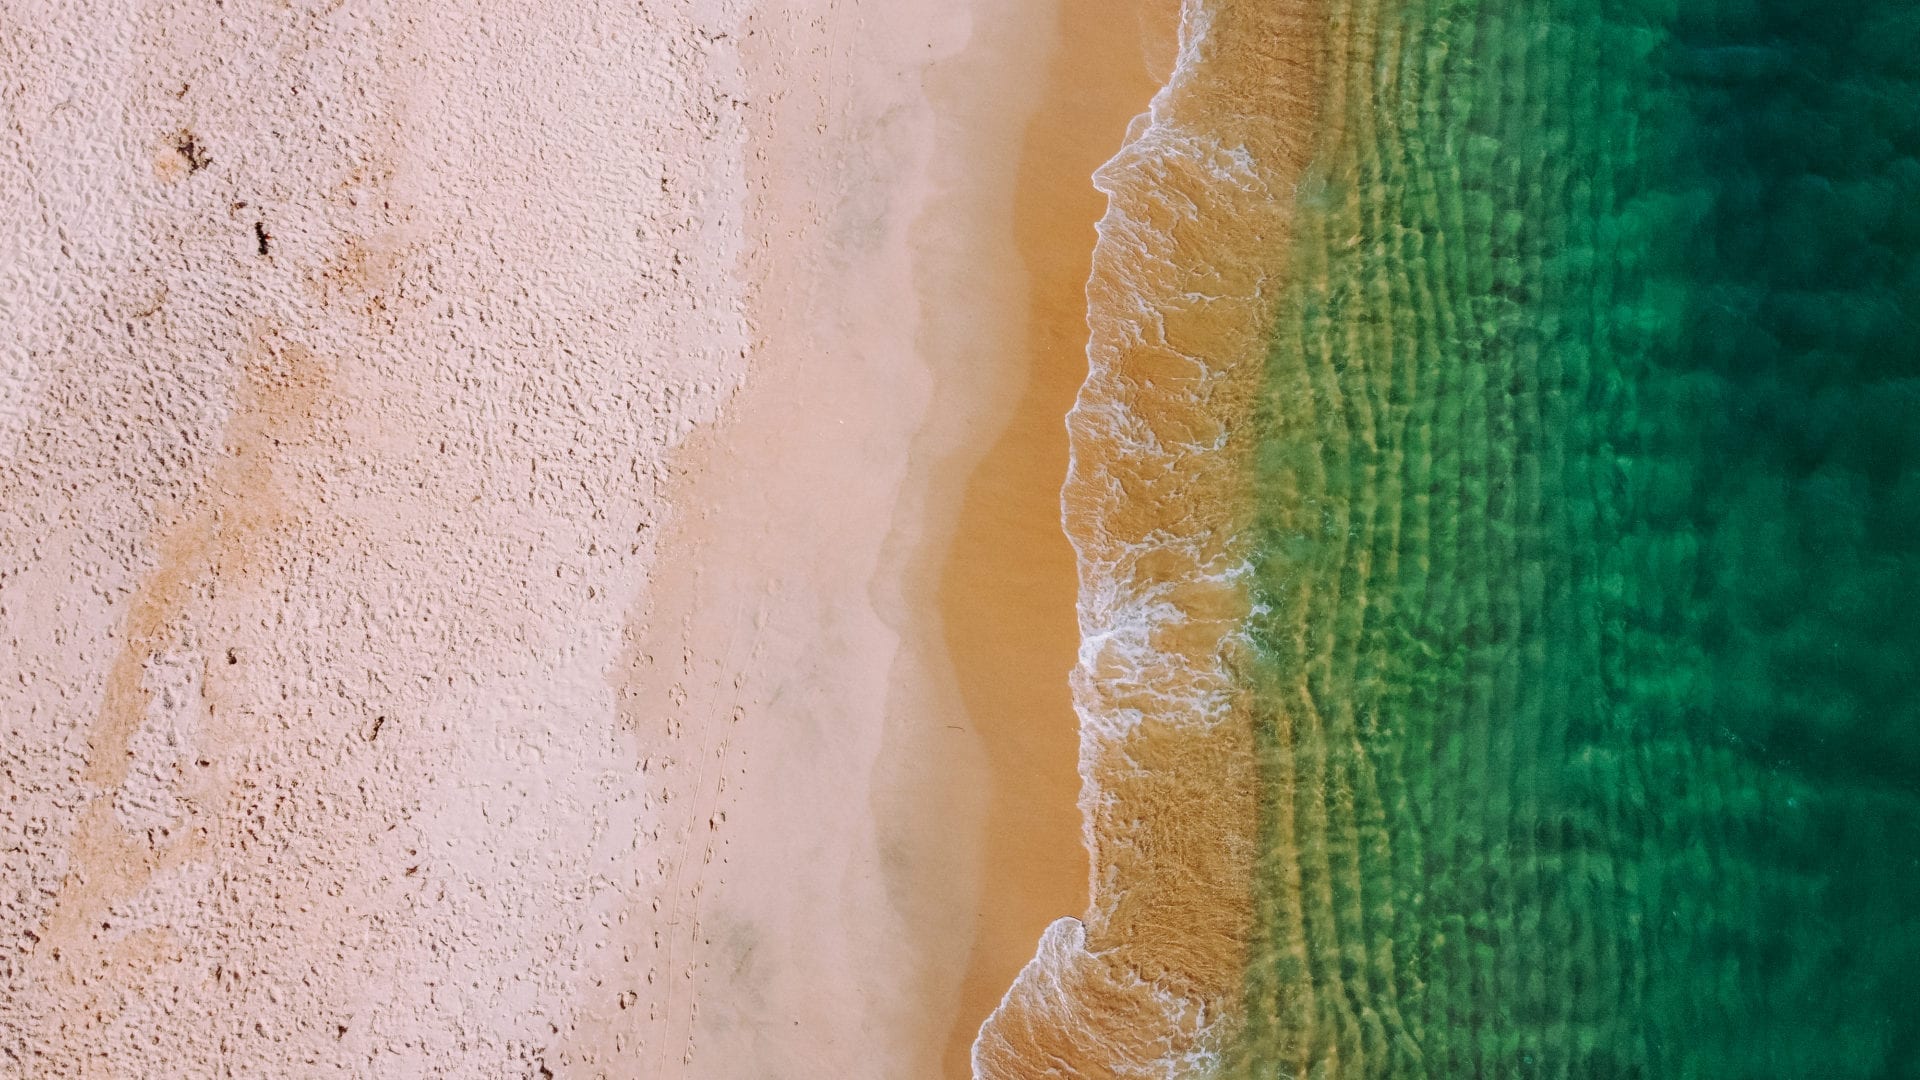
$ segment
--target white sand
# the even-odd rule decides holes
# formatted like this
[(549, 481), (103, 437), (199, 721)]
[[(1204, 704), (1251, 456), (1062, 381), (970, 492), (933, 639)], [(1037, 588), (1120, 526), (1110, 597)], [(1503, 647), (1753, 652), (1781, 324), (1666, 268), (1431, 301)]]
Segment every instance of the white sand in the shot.
[[(617, 946), (590, 969), (592, 983), (632, 987), (630, 1007), (598, 1010), (570, 1045), (617, 1076), (780, 1077), (864, 1080), (967, 1075), (949, 1035), (957, 1024), (976, 1028), (989, 1009), (962, 1016), (960, 988), (982, 909), (1000, 901), (981, 882), (982, 820), (992, 777), (949, 672), (930, 578), (958, 507), (958, 490), (936, 490), (935, 476), (967, 471), (1012, 410), (1027, 288), (1010, 224), (1021, 133), (1038, 96), (1052, 7), (1011, 1), (850, 5), (825, 0), (756, 14), (743, 46), (757, 98), (771, 105), (750, 118), (755, 220), (779, 223), (749, 254), (755, 369), (725, 422), (696, 437), (670, 501), (684, 508), (662, 553), (675, 569), (637, 623), (626, 677), (637, 715), (667, 718), (660, 759), (688, 781), (669, 885), (643, 898), (659, 917), (612, 930)], [(970, 98), (931, 96), (923, 81), (958, 76)]]
[[(984, 758), (905, 580), (958, 508), (930, 485), (1006, 422), (1016, 390), (952, 375), (952, 364), (1018, 346), (1023, 287), (1008, 221), (1019, 134), (1040, 82), (1021, 75), (1051, 40), (1052, 6), (996, 0), (495, 4), (474, 0), (176, 0), (147, 4), (0, 0), (0, 312), (0, 852), (0, 1074), (29, 1076), (896, 1077), (933, 1075), (950, 1048), (981, 890)], [(970, 57), (982, 91), (964, 113), (926, 98), (926, 71)]]
[(738, 5), (339, 3), (60, 4), (7, 4), (4, 156), (6, 445), (0, 448), (0, 669), (5, 671), (0, 1073), (34, 1076), (527, 1076), (555, 1067), (604, 898), (656, 869), (644, 852), (662, 817), (633, 770), (644, 754), (607, 678), (648, 581), (667, 455), (744, 377), (743, 219), (747, 200)]

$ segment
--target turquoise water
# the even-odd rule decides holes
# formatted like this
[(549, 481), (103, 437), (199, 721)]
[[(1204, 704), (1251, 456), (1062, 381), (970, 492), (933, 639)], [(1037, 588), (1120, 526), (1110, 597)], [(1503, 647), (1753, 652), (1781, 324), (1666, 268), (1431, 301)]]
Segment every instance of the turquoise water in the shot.
[(1319, 142), (1296, 198), (1289, 290), (1275, 322), (1259, 428), (1255, 692), (1261, 800), (1256, 926), (1241, 1028), (1220, 1072), (1250, 1077), (1894, 1078), (1920, 1075), (1920, 258), (1920, 5), (1879, 0), (1647, 3), (1528, 0), (1330, 3)]

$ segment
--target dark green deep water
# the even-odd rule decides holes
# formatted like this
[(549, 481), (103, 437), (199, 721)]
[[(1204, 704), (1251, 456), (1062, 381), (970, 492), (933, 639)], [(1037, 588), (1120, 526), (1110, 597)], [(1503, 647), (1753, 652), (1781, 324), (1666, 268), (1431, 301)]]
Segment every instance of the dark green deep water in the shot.
[(1898, 0), (1564, 0), (1334, 1), (1322, 141), (1298, 199), (1290, 292), (1277, 318), (1259, 432), (1255, 696), (1264, 792), (1256, 949), (1246, 988), (1248, 1018), (1220, 1071), (1242, 1077), (1920, 1078), (1920, 254), (1920, 3)]

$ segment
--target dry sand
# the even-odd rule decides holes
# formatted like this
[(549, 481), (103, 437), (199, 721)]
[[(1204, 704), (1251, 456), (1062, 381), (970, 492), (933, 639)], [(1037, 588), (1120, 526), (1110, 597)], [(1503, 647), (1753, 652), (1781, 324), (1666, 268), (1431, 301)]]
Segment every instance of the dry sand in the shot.
[(653, 869), (647, 846), (662, 817), (633, 773), (643, 751), (608, 681), (653, 560), (667, 456), (743, 379), (748, 335), (739, 274), (747, 186), (737, 5), (570, 4), (563, 10), (449, 3), (62, 3), (8, 3), (0, 19), (8, 138), (0, 152), (7, 313), (0, 502), (0, 670), (5, 671), (0, 912), (0, 1072), (29, 1076), (527, 1076), (557, 1065), (605, 897)]
[(30, 1076), (902, 1077), (964, 1074), (965, 1046), (1048, 922), (1086, 902), (1065, 671), (1073, 663), (1072, 561), (1056, 525), (1064, 411), (1082, 369), (1079, 288), (1100, 203), (1085, 182), (1151, 89), (1133, 26), (1091, 3), (696, 0), (668, 5), (177, 0), (143, 5), (3, 0), (0, 174), (0, 570), (0, 1074)]

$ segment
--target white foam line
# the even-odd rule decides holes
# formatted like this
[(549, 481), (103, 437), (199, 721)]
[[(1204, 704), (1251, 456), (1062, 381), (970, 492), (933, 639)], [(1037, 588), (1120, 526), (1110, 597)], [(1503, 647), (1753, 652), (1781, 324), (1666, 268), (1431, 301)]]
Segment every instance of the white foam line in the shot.
[[(1062, 526), (1076, 553), (1080, 585), (1076, 607), (1082, 640), (1072, 681), (1082, 743), (1078, 771), (1081, 777), (1082, 841), (1090, 855), (1096, 851), (1092, 809), (1103, 796), (1102, 785), (1089, 769), (1093, 746), (1125, 737), (1144, 718), (1139, 709), (1123, 708), (1101, 713), (1092, 701), (1097, 662), (1113, 650), (1123, 650), (1139, 660), (1137, 689), (1149, 693), (1177, 666), (1190, 673), (1184, 657), (1165, 657), (1165, 666), (1152, 664), (1152, 630), (1187, 618), (1179, 608), (1155, 595), (1181, 583), (1161, 582), (1142, 592), (1127, 569), (1134, 559), (1108, 559), (1093, 551), (1073, 529), (1070, 492), (1089, 486), (1075, 425), (1104, 432), (1109, 445), (1127, 445), (1137, 459), (1173, 464), (1186, 455), (1216, 453), (1226, 445), (1225, 436), (1167, 446), (1122, 402), (1101, 396), (1101, 382), (1110, 369), (1102, 364), (1097, 330), (1087, 342), (1088, 373), (1065, 420), (1069, 433), (1069, 466), (1061, 497)], [(1259, 186), (1259, 176), (1245, 148), (1223, 148), (1200, 134), (1182, 131), (1169, 116), (1173, 96), (1196, 68), (1213, 19), (1204, 0), (1182, 0), (1179, 55), (1167, 82), (1153, 97), (1146, 112), (1135, 117), (1118, 152), (1091, 175), (1093, 186), (1108, 197), (1108, 208), (1096, 225), (1097, 237), (1089, 280), (1089, 322), (1097, 326), (1104, 313), (1091, 307), (1091, 294), (1103, 261), (1131, 255), (1148, 245), (1127, 242), (1145, 228), (1119, 206), (1116, 175), (1133, 160), (1181, 158), (1203, 162), (1215, 178), (1245, 190)], [(977, 1035), (969, 1055), (975, 1080), (987, 1080), (982, 1059), (985, 1036), (1023, 987), (1051, 986), (1050, 998), (1069, 1000), (1065, 974), (1085, 950), (1084, 920), (1064, 917), (1047, 926), (1035, 951)], [(1169, 1049), (1166, 1056), (1149, 1067), (1166, 1080), (1205, 1073), (1218, 1061), (1210, 1048)], [(1206, 727), (1227, 715), (1227, 688), (1223, 683), (1215, 693), (1184, 697), (1183, 703)], [(1203, 386), (1217, 379), (1217, 371), (1202, 358), (1179, 354), (1193, 364)], [(1100, 881), (1090, 865), (1088, 919), (1097, 917)], [(1235, 581), (1248, 571), (1243, 559), (1206, 576)], [(1187, 537), (1161, 533), (1145, 550), (1189, 544)], [(1192, 1011), (1195, 1003), (1182, 1000), (1161, 1001), (1169, 1017)], [(1141, 438), (1112, 438), (1127, 428), (1141, 428)], [(1166, 346), (1165, 325), (1155, 324), (1160, 345)], [(1220, 299), (1206, 293), (1188, 293), (1189, 298)], [(1170, 997), (1156, 988), (1153, 997)]]

